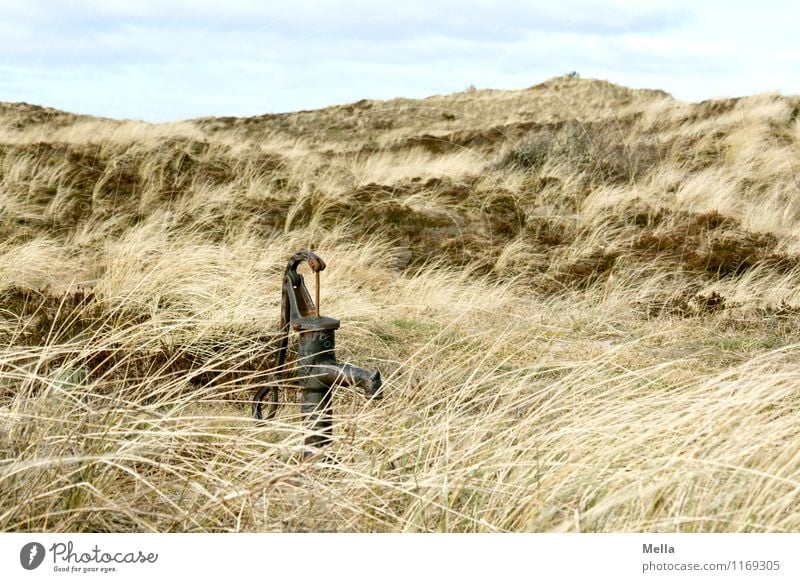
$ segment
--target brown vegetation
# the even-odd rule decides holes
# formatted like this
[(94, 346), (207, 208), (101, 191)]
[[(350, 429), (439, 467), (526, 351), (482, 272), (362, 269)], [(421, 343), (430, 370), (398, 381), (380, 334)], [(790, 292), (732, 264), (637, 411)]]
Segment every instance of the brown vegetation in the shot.
[[(25, 104), (0, 104), (0, 528), (16, 531), (280, 531), (315, 530), (398, 531), (797, 531), (800, 488), (798, 354), (800, 323), (800, 98), (772, 95), (684, 104), (659, 91), (634, 91), (602, 81), (558, 78), (522, 91), (471, 91), (421, 100), (365, 101), (320, 110), (244, 118), (209, 118), (162, 125), (89, 118)], [(323, 276), (323, 312), (343, 319), (339, 357), (383, 370), (387, 400), (368, 404), (344, 388), (337, 393), (335, 451), (339, 461), (301, 460), (302, 424), (293, 405), (265, 426), (249, 420), (248, 401), (259, 384), (275, 376), (273, 355), (282, 269), (289, 254), (309, 246), (330, 264)], [(280, 398), (293, 403), (297, 387), (287, 381)]]

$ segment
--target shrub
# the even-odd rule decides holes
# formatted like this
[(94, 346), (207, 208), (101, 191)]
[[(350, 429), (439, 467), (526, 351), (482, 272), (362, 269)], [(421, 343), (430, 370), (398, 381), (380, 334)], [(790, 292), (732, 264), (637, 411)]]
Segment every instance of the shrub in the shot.
[(495, 166), (502, 168), (512, 168), (538, 171), (549, 159), (567, 165), (570, 170), (594, 181), (615, 183), (633, 180), (648, 172), (660, 159), (660, 151), (657, 141), (650, 139), (639, 139), (632, 145), (626, 144), (623, 128), (605, 122), (595, 123), (582, 123), (576, 120), (560, 124), (538, 126), (502, 156)]

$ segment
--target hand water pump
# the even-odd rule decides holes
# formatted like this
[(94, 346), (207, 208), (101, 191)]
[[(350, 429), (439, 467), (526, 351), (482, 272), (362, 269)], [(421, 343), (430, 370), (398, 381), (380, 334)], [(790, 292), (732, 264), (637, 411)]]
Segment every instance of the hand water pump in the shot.
[[(347, 364), (338, 363), (335, 354), (335, 332), (340, 326), (340, 321), (333, 318), (320, 316), (320, 274), (326, 267), (325, 262), (312, 251), (299, 251), (291, 257), (285, 270), (282, 284), (280, 342), (278, 352), (277, 370), (279, 374), (286, 374), (286, 357), (290, 333), (293, 329), (298, 335), (298, 357), (296, 367), (302, 393), (301, 411), (312, 431), (305, 439), (306, 446), (321, 447), (331, 443), (333, 434), (332, 411), (332, 393), (335, 385), (342, 384), (363, 388), (365, 395), (368, 399), (382, 399), (382, 383), (379, 371), (372, 372)], [(258, 390), (253, 403), (253, 414), (256, 419), (272, 418), (278, 410), (278, 385), (270, 382)], [(302, 275), (297, 272), (297, 267), (306, 261), (316, 278), (316, 302), (312, 301)]]

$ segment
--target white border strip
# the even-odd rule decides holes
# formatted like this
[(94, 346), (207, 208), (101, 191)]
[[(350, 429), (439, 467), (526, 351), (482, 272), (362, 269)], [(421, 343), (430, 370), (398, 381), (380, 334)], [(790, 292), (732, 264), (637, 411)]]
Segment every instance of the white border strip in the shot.
[[(362, 534), (0, 534), (0, 580), (84, 580), (131, 581), (171, 579), (234, 582), (248, 580), (327, 581), (438, 580), (727, 580), (800, 580), (799, 534)], [(38, 560), (36, 569), (26, 570), (21, 563), (26, 559), (31, 567)]]

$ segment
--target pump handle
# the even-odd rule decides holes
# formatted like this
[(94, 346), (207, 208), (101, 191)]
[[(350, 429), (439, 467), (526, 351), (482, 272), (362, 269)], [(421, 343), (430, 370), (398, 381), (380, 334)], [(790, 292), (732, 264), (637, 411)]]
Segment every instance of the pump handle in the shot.
[(286, 272), (287, 274), (296, 273), (296, 270), (300, 263), (307, 261), (312, 271), (316, 273), (323, 271), (326, 267), (326, 265), (322, 258), (312, 252), (307, 250), (303, 250), (296, 253), (292, 256), (287, 265)]

